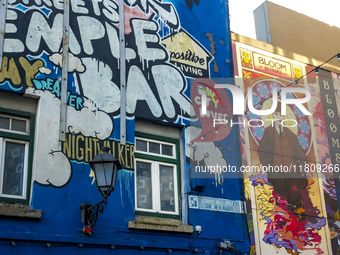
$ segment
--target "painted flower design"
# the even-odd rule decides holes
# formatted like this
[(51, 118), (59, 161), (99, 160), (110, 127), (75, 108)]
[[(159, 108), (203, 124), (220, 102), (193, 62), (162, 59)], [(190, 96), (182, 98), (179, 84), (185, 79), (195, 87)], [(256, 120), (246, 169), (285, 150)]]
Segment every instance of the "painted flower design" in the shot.
[(263, 136), (264, 132), (264, 131), (262, 127), (257, 127), (253, 129), (253, 132), (254, 136), (257, 140), (261, 140)]
[(298, 118), (299, 118), (303, 117), (303, 113), (302, 112), (298, 107), (294, 106), (294, 112)]
[(306, 120), (304, 120), (299, 123), (299, 128), (302, 132), (304, 134), (309, 134), (310, 132), (310, 128), (311, 130), (310, 126)]
[(253, 105), (255, 109), (260, 109), (261, 108), (260, 101), (257, 95), (256, 94), (254, 95), (253, 93), (252, 97)]
[(278, 92), (282, 91), (281, 90), (281, 85), (276, 82), (272, 82), (269, 84), (270, 90), (271, 91), (273, 91), (273, 88), (276, 87)]
[(257, 94), (255, 93), (254, 92), (252, 96), (253, 102), (254, 104), (259, 103), (259, 99)]
[(259, 94), (262, 98), (266, 98), (268, 95), (269, 94), (266, 86), (264, 83), (259, 83), (261, 84), (258, 84), (257, 90), (259, 93)]
[(307, 149), (308, 149), (309, 144), (308, 139), (305, 135), (301, 134), (298, 135), (298, 140), (302, 148), (306, 150)]
[(255, 114), (249, 111), (248, 116), (249, 118), (254, 119), (258, 119), (259, 118), (258, 115)]

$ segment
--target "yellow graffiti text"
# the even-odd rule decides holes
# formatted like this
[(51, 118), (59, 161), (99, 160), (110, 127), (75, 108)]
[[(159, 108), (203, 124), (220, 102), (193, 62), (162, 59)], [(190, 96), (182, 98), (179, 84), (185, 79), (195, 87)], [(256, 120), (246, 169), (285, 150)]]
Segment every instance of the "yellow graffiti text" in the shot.
[(104, 140), (100, 140), (96, 138), (83, 136), (82, 134), (67, 134), (66, 140), (63, 144), (62, 152), (71, 160), (74, 160), (78, 162), (87, 162), (92, 161), (95, 156), (101, 153), (100, 147), (105, 146), (110, 147), (110, 151), (120, 163), (124, 169), (134, 169), (134, 145), (132, 144), (121, 145), (119, 141), (114, 140), (110, 139)]
[(21, 77), (25, 77), (24, 76), (19, 74), (24, 74), (26, 78), (25, 82), (27, 86), (31, 87), (33, 86), (32, 81), (35, 75), (39, 72), (39, 68), (43, 66), (43, 62), (40, 60), (30, 61), (23, 57), (19, 57), (19, 63), (15, 63), (17, 62), (12, 58), (8, 59), (7, 57), (4, 57), (2, 63), (0, 74), (0, 83), (1, 83), (7, 80), (13, 85), (18, 86), (18, 85), (22, 85), (23, 81), (22, 83)]

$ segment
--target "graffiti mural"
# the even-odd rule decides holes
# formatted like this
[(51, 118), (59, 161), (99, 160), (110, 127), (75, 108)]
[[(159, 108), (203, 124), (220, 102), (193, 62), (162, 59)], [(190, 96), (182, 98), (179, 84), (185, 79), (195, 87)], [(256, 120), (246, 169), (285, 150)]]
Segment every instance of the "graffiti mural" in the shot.
[[(128, 145), (119, 145), (119, 130), (114, 129), (120, 115), (120, 102), (119, 51), (119, 14), (118, 1), (108, 0), (97, 2), (70, 2), (69, 52), (68, 58), (67, 125), (66, 142), (60, 142), (58, 137), (61, 88), (63, 17), (63, 4), (55, 1), (26, 1), (14, 0), (8, 2), (6, 20), (6, 35), (4, 41), (4, 53), (0, 75), (0, 89), (39, 96), (40, 102), (37, 141), (35, 157), (47, 159), (48, 167), (35, 163), (35, 181), (40, 184), (55, 187), (64, 187), (72, 177), (72, 162), (88, 162), (97, 154), (101, 145), (111, 145), (112, 151), (126, 169), (133, 169), (134, 153), (132, 136)], [(210, 62), (213, 57), (195, 38), (182, 28), (179, 16), (173, 4), (160, 1), (125, 1), (125, 12), (127, 107), (128, 122), (133, 122), (132, 116), (176, 122), (182, 122), (190, 117), (190, 103), (187, 78), (210, 78)]]
[[(331, 155), (328, 136), (330, 131), (326, 129), (325, 114), (325, 98), (322, 98), (322, 77), (316, 77), (310, 66), (239, 43), (235, 43), (234, 55), (237, 59), (237, 85), (246, 93), (248, 88), (252, 87), (252, 94), (246, 95), (251, 98), (256, 110), (270, 109), (273, 102), (273, 88), (277, 89), (279, 96), (283, 88), (300, 88), (309, 89), (312, 98), (304, 105), (312, 115), (310, 116), (303, 114), (300, 108), (293, 104), (286, 105), (286, 115), (281, 115), (281, 109), (282, 105), (280, 100), (274, 113), (268, 115), (256, 115), (247, 110), (247, 114), (238, 121), (250, 120), (254, 123), (264, 123), (264, 125), (256, 125), (240, 126), (240, 131), (243, 165), (248, 166), (253, 166), (255, 170), (244, 174), (245, 184), (249, 213), (248, 222), (252, 245), (251, 254), (336, 254), (336, 242), (338, 234), (338, 211), (332, 167)], [(302, 93), (287, 93), (287, 99), (300, 99), (306, 96)], [(267, 171), (271, 168), (279, 167), (288, 171)]]
[(185, 0), (186, 5), (190, 8), (193, 8), (193, 3), (196, 3), (194, 4), (199, 5), (200, 1), (201, 0)]
[[(188, 99), (183, 93), (186, 87), (185, 77), (178, 69), (169, 63), (169, 53), (161, 43), (159, 31), (166, 30), (176, 31), (180, 29), (180, 23), (178, 15), (172, 4), (155, 1), (148, 1), (144, 3), (133, 1), (127, 5), (132, 10), (127, 13), (126, 27), (126, 39), (127, 43), (126, 56), (128, 65), (127, 79), (128, 87), (127, 94), (128, 114), (135, 115), (138, 100), (147, 103), (149, 109), (147, 113), (157, 118), (164, 118), (170, 120), (176, 120), (175, 110), (182, 109), (184, 113), (188, 113), (190, 104)], [(85, 3), (81, 5), (71, 3), (71, 8), (69, 69), (70, 79), (75, 91), (88, 99), (100, 109), (108, 113), (119, 114), (119, 76), (113, 75), (118, 69), (119, 52), (118, 33), (118, 4), (114, 0), (95, 4)], [(0, 82), (6, 81), (7, 85), (17, 91), (23, 91), (26, 86), (45, 90), (41, 80), (45, 80), (50, 85), (51, 79), (60, 77), (62, 36), (62, 4), (49, 2), (43, 4), (39, 2), (10, 1), (6, 22), (16, 33), (11, 34), (14, 38), (5, 38), (3, 69)], [(171, 91), (164, 85), (169, 72), (175, 85)], [(58, 94), (56, 81), (49, 86), (54, 93)], [(100, 90), (93, 90), (93, 82), (100, 82)], [(106, 91), (106, 96), (102, 98), (102, 91)], [(19, 25), (19, 20), (26, 20)], [(27, 57), (21, 56), (24, 51)], [(138, 79), (140, 86), (135, 85)], [(25, 76), (25, 83), (21, 78)]]
[[(105, 0), (95, 1), (7, 0), (6, 15), (0, 15), (0, 24), (6, 24), (2, 62), (0, 72), (0, 89), (5, 96), (14, 93), (19, 98), (31, 97), (36, 106), (31, 112), (36, 117), (32, 161), (32, 175), (31, 192), (25, 204), (33, 210), (42, 211), (44, 219), (38, 222), (24, 222), (19, 220), (8, 228), (8, 222), (0, 220), (4, 234), (19, 233), (21, 240), (31, 240), (30, 233), (39, 233), (52, 243), (69, 238), (69, 242), (76, 243), (76, 239), (81, 240), (85, 247), (93, 247), (96, 251), (107, 245), (93, 245), (102, 242), (126, 248), (134, 255), (140, 251), (134, 247), (145, 247), (147, 252), (155, 247), (167, 246), (167, 252), (192, 253), (194, 247), (198, 247), (198, 253), (215, 252), (219, 240), (230, 238), (236, 240), (233, 245), (236, 251), (247, 251), (248, 241), (243, 217), (239, 212), (230, 214), (224, 211), (193, 209), (188, 206), (188, 195), (197, 187), (204, 187), (195, 195), (218, 199), (213, 201), (237, 200), (239, 206), (242, 199), (242, 183), (207, 173), (203, 178), (191, 176), (190, 160), (206, 166), (217, 164), (224, 166), (238, 166), (236, 129), (225, 128), (221, 124), (216, 131), (203, 124), (215, 116), (231, 116), (231, 97), (225, 90), (217, 90), (223, 101), (223, 107), (211, 104), (208, 108), (210, 116), (197, 119), (199, 105), (191, 97), (193, 90), (199, 98), (201, 89), (208, 91), (207, 86), (216, 78), (229, 78), (232, 73), (227, 3), (223, 1), (149, 0)], [(135, 156), (142, 157), (135, 152), (135, 131), (145, 130), (149, 125), (158, 130), (153, 135), (168, 139), (176, 133), (179, 146), (176, 150), (176, 166), (178, 186), (178, 214), (170, 215), (173, 222), (182, 222), (177, 227), (185, 231), (179, 235), (166, 229), (160, 236), (148, 230), (136, 229), (130, 224), (143, 217), (136, 207), (136, 195)], [(106, 146), (124, 168), (118, 172), (115, 189), (103, 206), (105, 210), (98, 219), (92, 233), (95, 238), (84, 238), (79, 205), (86, 203), (95, 205), (101, 198), (96, 187), (94, 173), (88, 163), (99, 153), (102, 146)], [(120, 33), (122, 29), (119, 17), (124, 11), (125, 35), (125, 57), (126, 77), (121, 76)], [(126, 78), (126, 143), (120, 140), (121, 130), (120, 122), (125, 119), (121, 109), (122, 81)], [(217, 225), (225, 225), (230, 221), (242, 231), (237, 232), (206, 227), (210, 219), (216, 221)], [(70, 7), (69, 24), (64, 24), (64, 6), (68, 2)], [(195, 225), (200, 225), (204, 231), (198, 235), (190, 233)], [(65, 29), (68, 31), (68, 53), (64, 48)], [(164, 156), (167, 164), (174, 164), (175, 158)], [(30, 251), (38, 254), (39, 248), (33, 247)], [(62, 108), (66, 108), (66, 119), (62, 115)], [(61, 130), (60, 125), (66, 122), (66, 129)], [(154, 252), (161, 254), (164, 250), (157, 248)], [(158, 217), (158, 210), (151, 213)], [(64, 131), (65, 139), (59, 135)], [(3, 38), (0, 32), (0, 46)], [(0, 13), (4, 9), (0, 4)], [(123, 10), (118, 6), (123, 3)], [(203, 85), (197, 86), (203, 80)]]

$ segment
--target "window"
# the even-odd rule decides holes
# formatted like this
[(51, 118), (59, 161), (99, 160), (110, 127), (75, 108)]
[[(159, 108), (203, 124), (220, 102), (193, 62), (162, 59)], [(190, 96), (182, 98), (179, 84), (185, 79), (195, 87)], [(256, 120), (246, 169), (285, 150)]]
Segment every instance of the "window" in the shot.
[(149, 215), (157, 216), (161, 216), (179, 218), (179, 201), (178, 197), (180, 193), (180, 177), (179, 140), (171, 138), (136, 132), (135, 145), (135, 155), (136, 159), (135, 168), (135, 187), (136, 209), (137, 212), (152, 213)]
[(27, 204), (29, 199), (31, 176), (31, 170), (33, 147), (34, 125), (34, 114), (30, 113), (7, 109), (0, 108), (0, 200), (3, 202), (17, 202)]

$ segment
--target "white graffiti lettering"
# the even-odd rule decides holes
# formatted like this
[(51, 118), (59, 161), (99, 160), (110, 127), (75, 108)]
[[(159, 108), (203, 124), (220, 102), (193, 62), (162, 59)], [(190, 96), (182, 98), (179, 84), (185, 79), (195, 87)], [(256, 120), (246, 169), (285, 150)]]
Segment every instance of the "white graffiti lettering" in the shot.
[[(184, 75), (177, 67), (169, 63), (170, 59), (169, 54), (162, 42), (158, 30), (167, 23), (171, 31), (178, 28), (180, 24), (176, 10), (172, 4), (151, 0), (124, 1), (129, 8), (137, 7), (147, 15), (143, 17), (136, 15), (129, 20), (130, 28), (126, 35), (127, 87), (127, 113), (132, 115), (136, 113), (137, 105), (147, 106), (148, 110), (140, 112), (144, 114), (151, 114), (156, 118), (166, 119), (174, 121), (181, 115), (189, 116), (190, 106), (190, 100), (185, 96), (186, 82)], [(70, 52), (69, 65), (69, 71), (75, 74), (75, 78), (80, 79), (76, 83), (82, 95), (91, 100), (99, 109), (108, 113), (119, 113), (120, 105), (120, 82), (118, 74), (120, 53), (119, 48), (119, 11), (117, 1), (113, 0), (70, 0), (71, 18), (69, 30), (69, 48)], [(59, 0), (9, 0), (9, 4), (26, 4), (19, 8), (14, 7), (8, 11), (6, 26), (6, 33), (11, 34), (17, 33), (18, 36), (5, 37), (4, 53), (10, 53), (26, 52), (34, 57), (44, 52), (48, 55), (47, 60), (55, 66), (61, 68), (62, 35), (63, 31), (63, 3)], [(23, 14), (29, 21), (23, 26), (18, 23)], [(151, 10), (158, 15), (157, 20), (153, 20), (154, 16), (148, 17)], [(39, 8), (40, 5), (51, 9)]]

